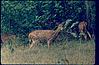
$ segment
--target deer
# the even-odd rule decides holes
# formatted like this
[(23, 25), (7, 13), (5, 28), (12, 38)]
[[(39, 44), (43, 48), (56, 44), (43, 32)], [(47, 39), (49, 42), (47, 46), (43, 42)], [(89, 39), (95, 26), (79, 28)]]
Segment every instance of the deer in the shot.
[(30, 48), (34, 47), (33, 46), (36, 42), (34, 41), (39, 40), (45, 39), (47, 41), (48, 47), (49, 48), (50, 48), (50, 44), (53, 39), (58, 36), (59, 33), (62, 29), (63, 31), (63, 24), (65, 23), (60, 23), (62, 24), (59, 24), (56, 30), (39, 30), (31, 31), (33, 32), (29, 33), (28, 38), (29, 38), (29, 42), (33, 42), (30, 44)]
[(87, 39), (87, 35), (84, 33), (87, 33), (91, 40), (91, 35), (90, 34), (87, 30), (87, 22), (83, 21), (81, 21), (78, 26), (78, 27), (80, 34), (79, 33), (80, 37), (83, 36), (84, 36), (85, 41)]
[[(29, 33), (28, 38), (29, 38), (29, 43), (31, 43), (30, 46), (31, 49), (34, 46), (34, 44), (36, 44), (36, 40), (42, 40), (42, 39), (45, 39), (47, 41), (47, 44), (49, 49), (50, 48), (50, 45), (52, 41), (55, 40), (55, 38), (57, 38), (58, 35), (59, 35), (59, 34), (63, 29), (66, 29), (71, 22), (72, 21), (72, 19), (68, 19), (66, 21), (59, 24), (55, 30), (36, 30)], [(31, 42), (32, 42), (32, 43)]]
[(7, 34), (2, 34), (1, 37), (1, 41), (2, 45), (8, 43), (8, 41), (14, 39), (15, 40), (16, 39), (16, 35), (12, 35), (5, 33)]

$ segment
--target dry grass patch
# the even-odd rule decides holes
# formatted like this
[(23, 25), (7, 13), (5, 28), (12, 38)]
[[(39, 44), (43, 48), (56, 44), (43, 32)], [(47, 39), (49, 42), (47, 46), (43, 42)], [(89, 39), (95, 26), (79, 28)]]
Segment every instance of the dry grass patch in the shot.
[(52, 64), (94, 64), (95, 62), (95, 43), (92, 41), (87, 42), (85, 43), (81, 43), (81, 44), (77, 41), (73, 41), (68, 43), (67, 42), (63, 42), (63, 44), (59, 45), (60, 44), (55, 45), (51, 45), (51, 47), (49, 50), (46, 45), (44, 46), (38, 46), (34, 48), (29, 49), (28, 47), (20, 46), (16, 48), (15, 49), (13, 53), (9, 52), (10, 51), (6, 48), (5, 47), (1, 49), (1, 63), (4, 64), (4, 63), (9, 64), (19, 64), (17, 63), (21, 64), (19, 63), (28, 64), (40, 64), (38, 63), (43, 64), (41, 63), (45, 64), (49, 63), (50, 64), (54, 63)]

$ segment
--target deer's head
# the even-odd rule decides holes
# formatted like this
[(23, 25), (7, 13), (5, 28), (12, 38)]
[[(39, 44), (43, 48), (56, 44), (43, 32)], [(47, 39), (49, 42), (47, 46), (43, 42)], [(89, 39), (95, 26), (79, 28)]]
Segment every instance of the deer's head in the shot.
[(63, 30), (63, 23), (62, 23), (58, 25), (58, 29)]
[(64, 29), (64, 25), (65, 23), (63, 21), (62, 23), (58, 25), (57, 29), (54, 31), (59, 32)]
[(87, 22), (83, 21), (79, 23), (78, 27), (80, 32), (84, 32), (85, 31), (87, 26)]

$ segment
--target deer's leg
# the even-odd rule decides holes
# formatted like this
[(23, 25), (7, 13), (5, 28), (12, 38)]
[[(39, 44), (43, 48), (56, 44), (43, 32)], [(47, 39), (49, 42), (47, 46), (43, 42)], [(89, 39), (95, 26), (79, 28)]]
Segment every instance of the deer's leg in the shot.
[(86, 37), (86, 36), (84, 32), (82, 30), (79, 35), (80, 35), (80, 43), (82, 43), (82, 40), (87, 38)]
[(81, 34), (79, 38), (80, 43), (81, 45), (82, 40), (82, 36)]
[(31, 39), (29, 39), (29, 45), (31, 43)]
[(92, 39), (96, 40), (95, 39), (95, 36), (96, 35), (92, 34)]
[(90, 38), (91, 40), (92, 38), (89, 32), (87, 30), (87, 33)]
[(85, 40), (87, 40), (87, 35), (84, 35)]
[(49, 49), (50, 47), (51, 40), (50, 38), (47, 42), (48, 46)]
[(34, 45), (35, 43), (35, 40), (32, 40), (32, 42), (30, 46), (31, 49)]
[(48, 42), (48, 48), (50, 48), (50, 41), (48, 39), (47, 44)]

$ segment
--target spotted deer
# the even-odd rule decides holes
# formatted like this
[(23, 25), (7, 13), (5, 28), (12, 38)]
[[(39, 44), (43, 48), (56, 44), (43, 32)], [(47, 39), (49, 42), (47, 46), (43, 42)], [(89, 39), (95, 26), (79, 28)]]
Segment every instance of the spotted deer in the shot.
[(87, 22), (83, 21), (79, 23), (78, 27), (80, 34), (79, 33), (80, 37), (83, 36), (84, 36), (85, 41), (87, 39), (87, 35), (84, 33), (87, 33), (91, 40), (91, 35), (90, 34), (87, 30)]
[[(36, 40), (42, 40), (42, 39), (45, 39), (47, 41), (47, 44), (48, 44), (48, 49), (50, 47), (50, 45), (53, 39), (56, 37), (57, 37), (59, 32), (60, 32), (61, 30), (63, 30), (63, 25), (64, 23), (62, 23), (58, 25), (57, 29), (56, 30), (36, 30), (31, 32), (31, 33), (29, 33), (28, 38), (29, 38), (29, 42), (31, 43), (30, 45), (30, 48), (33, 47), (36, 42)], [(32, 42), (32, 43), (31, 42)]]

